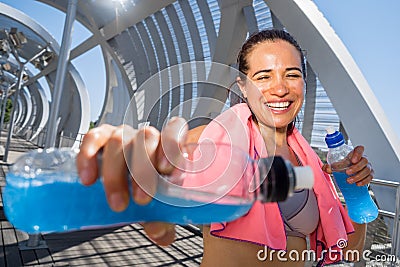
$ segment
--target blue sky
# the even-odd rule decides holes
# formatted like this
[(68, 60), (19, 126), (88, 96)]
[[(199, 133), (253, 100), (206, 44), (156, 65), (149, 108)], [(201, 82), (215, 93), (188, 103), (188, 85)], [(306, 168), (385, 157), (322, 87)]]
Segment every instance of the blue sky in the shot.
[[(400, 76), (397, 70), (397, 65), (400, 61), (399, 45), (400, 41), (400, 20), (398, 16), (400, 9), (400, 1), (396, 0), (375, 1), (355, 0), (313, 0), (317, 5), (346, 46), (361, 70), (377, 98), (396, 133), (400, 138), (400, 121), (398, 108), (400, 99), (400, 83), (395, 79)], [(104, 90), (105, 76), (101, 61), (100, 49), (95, 48), (72, 62), (80, 73), (88, 89), (91, 102), (91, 120), (96, 120), (102, 105)], [(61, 40), (64, 21), (64, 14), (44, 4), (31, 0), (16, 1), (12, 0), (0, 0), (5, 3), (16, 8), (30, 16), (50, 32), (56, 40)], [(80, 25), (75, 22), (72, 44), (73, 48), (85, 39), (90, 36), (89, 32)], [(96, 64), (95, 72), (93, 70)]]
[(399, 15), (400, 9), (400, 1), (396, 0), (373, 1), (357, 0), (313, 0), (317, 5), (343, 42), (359, 67), (381, 105), (390, 123), (397, 134), (400, 138), (400, 114), (399, 110), (400, 90), (400, 83), (396, 80), (399, 75), (397, 70), (400, 59), (400, 19)]

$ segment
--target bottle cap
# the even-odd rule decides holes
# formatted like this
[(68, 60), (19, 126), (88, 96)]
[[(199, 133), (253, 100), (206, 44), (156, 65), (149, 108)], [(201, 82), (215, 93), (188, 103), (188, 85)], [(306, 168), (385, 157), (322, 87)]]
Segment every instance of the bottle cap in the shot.
[(325, 130), (327, 131), (327, 135), (325, 137), (325, 141), (329, 149), (330, 148), (334, 148), (342, 145), (346, 142), (344, 142), (344, 138), (341, 132), (337, 131), (332, 127), (329, 127)]
[(295, 174), (296, 180), (295, 190), (306, 189), (310, 189), (313, 187), (314, 183), (314, 175), (312, 170), (310, 166), (303, 166), (301, 167), (294, 167), (293, 169)]

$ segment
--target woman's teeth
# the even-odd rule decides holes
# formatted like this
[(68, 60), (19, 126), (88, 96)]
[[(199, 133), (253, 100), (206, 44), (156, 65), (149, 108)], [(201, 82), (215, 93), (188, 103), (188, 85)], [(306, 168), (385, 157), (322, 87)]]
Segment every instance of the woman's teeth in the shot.
[(290, 104), (291, 103), (287, 101), (285, 102), (273, 102), (267, 103), (267, 105), (270, 109), (277, 110), (284, 110), (288, 108)]

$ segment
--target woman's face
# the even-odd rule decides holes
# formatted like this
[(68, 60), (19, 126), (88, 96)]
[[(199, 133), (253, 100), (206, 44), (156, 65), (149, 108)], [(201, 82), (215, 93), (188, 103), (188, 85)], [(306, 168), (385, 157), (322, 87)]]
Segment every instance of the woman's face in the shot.
[(292, 44), (282, 40), (277, 40), (273, 42), (266, 41), (255, 46), (247, 56), (248, 69), (246, 85), (241, 87), (242, 92), (258, 121), (265, 125), (279, 129), (284, 128), (296, 117), (302, 106), (304, 98), (304, 81), (301, 66), (301, 59), (300, 54)]

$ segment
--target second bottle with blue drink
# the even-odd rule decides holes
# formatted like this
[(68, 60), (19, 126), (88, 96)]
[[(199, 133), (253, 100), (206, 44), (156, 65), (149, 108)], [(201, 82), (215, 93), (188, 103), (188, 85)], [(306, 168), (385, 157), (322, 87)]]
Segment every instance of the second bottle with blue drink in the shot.
[(345, 200), (349, 215), (352, 220), (357, 223), (368, 223), (376, 219), (378, 215), (378, 209), (375, 203), (369, 193), (367, 185), (361, 186), (357, 186), (355, 182), (351, 184), (346, 181), (350, 177), (346, 173), (347, 168), (351, 166), (349, 154), (353, 150), (352, 146), (345, 144), (343, 134), (332, 128), (328, 128), (325, 140), (328, 147), (327, 161), (331, 166), (335, 182), (342, 193)]

